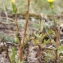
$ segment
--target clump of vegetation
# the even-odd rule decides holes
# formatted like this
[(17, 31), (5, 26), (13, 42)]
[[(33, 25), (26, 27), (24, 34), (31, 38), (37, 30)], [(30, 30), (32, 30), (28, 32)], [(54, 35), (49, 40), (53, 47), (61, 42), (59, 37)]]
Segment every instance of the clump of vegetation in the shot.
[[(55, 10), (55, 8), (54, 4), (55, 0), (47, 0), (47, 1), (49, 4), (50, 9), (53, 17), (51, 18), (53, 18), (52, 21), (54, 22), (49, 21), (49, 18), (45, 18), (45, 16), (44, 18), (45, 14), (44, 15), (43, 17), (39, 11), (39, 14), (37, 15), (31, 13), (30, 15), (31, 0), (27, 0), (27, 10), (23, 16), (26, 16), (21, 18), (25, 19), (26, 22), (25, 23), (23, 31), (23, 35), (21, 29), (23, 27), (19, 26), (18, 17), (18, 8), (16, 4), (15, 0), (11, 0), (12, 7), (12, 11), (14, 16), (13, 22), (14, 21), (16, 28), (14, 32), (15, 36), (15, 41), (14, 38), (9, 38), (11, 37), (1, 34), (0, 33), (0, 37), (2, 37), (0, 42), (3, 42), (4, 48), (6, 52), (6, 55), (10, 63), (62, 63), (63, 61), (62, 56), (63, 58), (63, 45), (60, 45), (60, 28), (58, 26), (57, 21), (54, 10)], [(38, 28), (36, 25), (37, 24), (35, 20), (34, 26), (32, 24), (32, 27), (34, 27), (36, 26), (37, 28), (37, 30), (33, 30), (33, 28), (28, 29), (30, 21), (31, 19), (32, 21), (31, 17), (32, 18), (34, 17), (39, 21), (38, 26), (39, 24)], [(7, 46), (8, 46), (7, 42), (5, 46), (5, 41), (9, 42), (8, 41), (18, 44), (16, 45), (18, 46), (13, 46), (12, 48), (11, 55), (9, 55), (9, 50)], [(34, 56), (32, 55), (34, 52)], [(39, 0), (35, 1), (37, 0), (34, 1), (36, 2)], [(17, 55), (17, 59), (16, 57)]]

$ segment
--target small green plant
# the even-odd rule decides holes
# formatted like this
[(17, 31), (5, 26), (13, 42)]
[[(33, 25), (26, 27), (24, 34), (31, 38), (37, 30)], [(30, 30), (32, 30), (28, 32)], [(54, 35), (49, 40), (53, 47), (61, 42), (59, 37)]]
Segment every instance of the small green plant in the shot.
[[(13, 49), (12, 47), (12, 54), (10, 59), (8, 52), (8, 48), (6, 51), (7, 51), (7, 55), (10, 63), (25, 63), (25, 58), (27, 62), (27, 58), (28, 54), (30, 53), (28, 49), (27, 53), (26, 51), (27, 55), (27, 56), (25, 55), (25, 49), (28, 48), (29, 49), (29, 41), (32, 40), (33, 44), (33, 46), (38, 46), (38, 49), (36, 57), (37, 57), (37, 63), (41, 63), (42, 59), (41, 61), (42, 58), (40, 58), (44, 56), (43, 61), (44, 59), (45, 63), (51, 63), (49, 62), (58, 63), (60, 55), (61, 56), (63, 56), (62, 49), (63, 51), (63, 44), (62, 46), (58, 46), (60, 45), (59, 41), (60, 37), (59, 31), (56, 26), (57, 25), (56, 20), (55, 14), (54, 11), (54, 7), (55, 9), (54, 4), (55, 0), (47, 0), (50, 6), (51, 11), (52, 9), (52, 13), (54, 20), (53, 18), (54, 23), (51, 22), (52, 23), (50, 28), (50, 26), (49, 24), (51, 23), (48, 24), (49, 26), (48, 28), (47, 26), (44, 22), (43, 24), (44, 21), (42, 16), (40, 14), (38, 17), (39, 21), (40, 19), (40, 24), (33, 24), (35, 25), (31, 24), (33, 25), (31, 26), (39, 29), (38, 31), (34, 30), (32, 34), (27, 33), (28, 23), (29, 23), (30, 11), (30, 2), (32, 1), (28, 0), (27, 0), (28, 4), (27, 2), (28, 6), (26, 7), (28, 7), (27, 11), (24, 13), (26, 13), (25, 16), (26, 22), (24, 26), (24, 33), (22, 38), (21, 39), (20, 33), (20, 29), (18, 23), (18, 17), (17, 19), (18, 15), (17, 17), (18, 11), (17, 7), (18, 8), (16, 5), (15, 0), (11, 0), (12, 8), (13, 12), (15, 16), (14, 21), (16, 26), (15, 37), (15, 41), (13, 38), (9, 38), (9, 37), (4, 35), (2, 36), (2, 34), (0, 34), (0, 36), (1, 36), (4, 37), (5, 42), (6, 41), (14, 42), (18, 43), (18, 48), (19, 52), (18, 55), (19, 53), (18, 60), (15, 61), (16, 58), (15, 57), (17, 54), (15, 46)], [(52, 27), (54, 26), (54, 29), (51, 28)], [(62, 62), (63, 61), (59, 62), (62, 63)], [(37, 1), (39, 0), (35, 0)], [(53, 45), (55, 46), (52, 46)]]
[(20, 55), (20, 60), (22, 60), (22, 54), (24, 53), (21, 52), (23, 49), (21, 47), (21, 40), (19, 32), (19, 28), (17, 20), (17, 7), (15, 1), (15, 0), (10, 1), (12, 2), (12, 7), (13, 11), (15, 14), (15, 18), (16, 30), (16, 41), (18, 42), (20, 50)]
[[(25, 42), (26, 34), (28, 24), (29, 16), (30, 4), (30, 0), (28, 0), (28, 9), (26, 13), (26, 22), (24, 30), (24, 34), (23, 38), (21, 42), (21, 45)], [(20, 60), (24, 59), (23, 58), (23, 48), (25, 47), (21, 47), (20, 50), (21, 55)]]
[[(48, 1), (50, 5), (50, 9), (51, 7), (52, 11), (54, 18), (54, 28), (56, 36), (56, 47), (57, 48), (59, 47), (60, 43), (60, 32), (57, 28), (56, 25), (57, 27), (56, 18), (54, 15), (55, 14), (54, 11), (54, 1), (56, 0), (48, 0)], [(59, 62), (59, 58), (58, 51), (57, 49), (56, 50), (55, 54), (56, 52), (56, 58), (55, 62), (58, 63)]]

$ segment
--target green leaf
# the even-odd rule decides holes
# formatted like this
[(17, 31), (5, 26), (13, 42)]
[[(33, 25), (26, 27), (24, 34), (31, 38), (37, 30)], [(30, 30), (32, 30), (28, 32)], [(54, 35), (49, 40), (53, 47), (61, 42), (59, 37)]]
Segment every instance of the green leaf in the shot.
[(39, 41), (36, 39), (33, 40), (35, 45), (39, 45)]
[(18, 37), (16, 35), (15, 40), (15, 42), (18, 43), (20, 43), (20, 41)]
[(15, 63), (15, 61), (16, 49), (14, 46), (12, 49), (11, 61), (13, 63)]
[(25, 43), (26, 43), (30, 40), (30, 36), (28, 34), (25, 39)]
[(17, 31), (16, 30), (15, 38), (15, 42), (19, 44), (20, 44), (21, 39), (20, 36), (19, 32)]
[(50, 34), (55, 34), (55, 32), (51, 29), (47, 32)]
[(39, 34), (35, 34), (37, 33), (34, 34), (36, 38), (40, 38)]
[(43, 33), (40, 38), (42, 40), (48, 35), (45, 33)]
[(63, 45), (60, 45), (58, 48), (58, 52), (59, 56), (61, 54), (63, 54)]
[(23, 59), (22, 61), (18, 60), (17, 63), (25, 63), (25, 61)]
[(50, 43), (50, 39), (46, 40), (44, 40), (44, 43), (40, 46), (43, 47), (45, 45)]

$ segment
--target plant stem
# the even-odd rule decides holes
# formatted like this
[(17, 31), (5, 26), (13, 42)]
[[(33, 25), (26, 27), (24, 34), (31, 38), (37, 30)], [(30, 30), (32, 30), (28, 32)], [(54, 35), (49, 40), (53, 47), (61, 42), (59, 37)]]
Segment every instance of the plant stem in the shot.
[[(38, 58), (37, 63), (40, 63), (41, 51), (41, 46), (37, 46), (39, 47), (38, 52), (37, 56), (38, 54)], [(40, 14), (40, 32), (42, 32), (42, 20), (41, 22), (42, 18)], [(40, 44), (42, 44), (42, 40), (41, 39)]]
[(41, 55), (41, 47), (39, 45), (38, 54), (38, 63), (40, 63)]
[[(17, 14), (15, 14), (15, 23), (17, 28), (16, 29), (17, 34), (17, 38), (20, 39), (19, 36), (19, 28), (17, 20)], [(23, 51), (22, 53), (23, 49), (22, 47), (21, 49), (21, 40), (19, 40), (19, 44), (20, 54), (20, 60), (22, 60), (22, 59)]]
[[(29, 14), (30, 4), (30, 0), (28, 0), (28, 10), (26, 14), (26, 22), (24, 30), (24, 34), (23, 38), (21, 42), (21, 46), (23, 44), (26, 36), (26, 33), (28, 24)], [(23, 58), (23, 51), (24, 47), (20, 47), (20, 60), (24, 59)]]
[[(59, 30), (56, 30), (56, 48), (58, 48), (60, 44), (60, 37)], [(58, 52), (58, 50), (56, 50), (56, 63), (58, 63), (59, 59)]]
[(19, 28), (17, 20), (17, 14), (15, 14), (15, 23), (17, 28), (16, 29), (17, 33), (19, 30)]
[(42, 20), (41, 22), (42, 18), (40, 14), (40, 30), (42, 33)]
[[(55, 28), (56, 40), (56, 47), (57, 49), (59, 47), (60, 43), (60, 31), (61, 30), (57, 29), (55, 19), (55, 15), (54, 18), (54, 28), (55, 26), (54, 30)], [(55, 63), (58, 63), (59, 60), (58, 51), (56, 48), (55, 54), (56, 52), (56, 58)]]

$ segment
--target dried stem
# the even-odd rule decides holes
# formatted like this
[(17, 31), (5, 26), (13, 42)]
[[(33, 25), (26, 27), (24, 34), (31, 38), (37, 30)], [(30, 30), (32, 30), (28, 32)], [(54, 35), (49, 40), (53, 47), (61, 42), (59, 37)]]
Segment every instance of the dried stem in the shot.
[[(41, 51), (41, 46), (37, 46), (39, 47), (38, 52), (38, 58), (37, 63), (40, 63)], [(40, 31), (42, 31), (42, 21), (41, 23), (42, 17), (40, 15)], [(42, 44), (42, 40), (41, 39), (40, 44)]]
[[(24, 34), (23, 38), (21, 42), (21, 46), (23, 44), (26, 36), (27, 27), (28, 25), (29, 13), (30, 4), (30, 0), (28, 0), (28, 10), (26, 14), (26, 22), (24, 30)], [(24, 59), (23, 58), (23, 51), (24, 47), (20, 47), (20, 60)]]
[(38, 58), (37, 63), (40, 63), (41, 55), (41, 47), (39, 45), (38, 54)]
[(40, 14), (40, 31), (42, 31), (42, 20), (41, 22), (42, 18)]
[[(58, 48), (60, 44), (60, 37), (59, 30), (56, 30), (56, 48)], [(56, 50), (56, 62), (54, 63), (58, 63), (59, 59), (58, 52), (58, 50)]]
[[(59, 29), (57, 29), (55, 20), (55, 16), (54, 19), (54, 24), (55, 28), (53, 29), (55, 29), (56, 39), (56, 47), (57, 49), (59, 47), (60, 43), (60, 33)], [(55, 63), (58, 63), (59, 60), (58, 51), (56, 48), (55, 54), (56, 52), (56, 58)]]
[(30, 2), (30, 0), (28, 0), (28, 10), (26, 14), (26, 19), (27, 17), (25, 26), (24, 31), (23, 44), (24, 42), (24, 40), (26, 36), (26, 32), (28, 24), (29, 14)]

